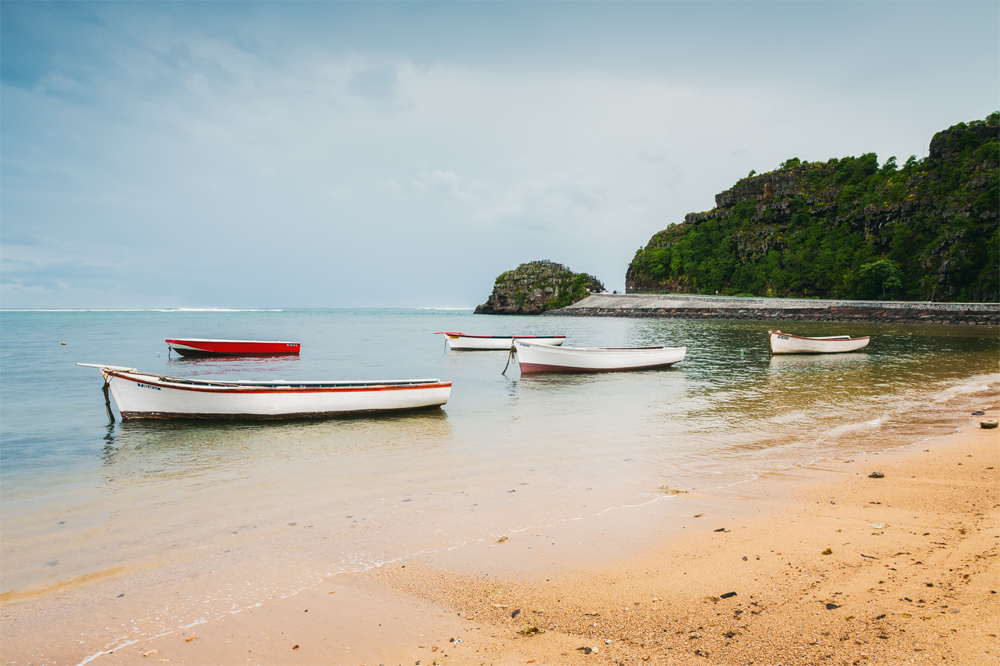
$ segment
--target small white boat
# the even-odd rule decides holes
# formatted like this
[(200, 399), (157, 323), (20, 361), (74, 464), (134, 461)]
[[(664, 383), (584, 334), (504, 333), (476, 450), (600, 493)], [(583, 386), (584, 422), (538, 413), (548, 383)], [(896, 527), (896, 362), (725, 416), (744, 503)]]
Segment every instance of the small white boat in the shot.
[(602, 372), (635, 370), (668, 367), (683, 360), (686, 353), (686, 347), (673, 347), (659, 346), (628, 348), (591, 348), (557, 347), (542, 345), (533, 342), (515, 339), (512, 353), (516, 353), (521, 373), (546, 372)]
[(447, 343), (452, 350), (510, 350), (514, 339), (525, 340), (544, 345), (555, 346), (562, 345), (565, 340), (566, 335), (545, 336), (525, 335), (503, 336), (470, 335), (459, 332), (436, 332), (446, 336)]
[(851, 338), (850, 336), (804, 337), (791, 335), (777, 331), (769, 331), (770, 346), (772, 354), (808, 354), (841, 353), (856, 351), (868, 345), (870, 337)]
[(162, 376), (141, 372), (134, 368), (77, 363), (82, 366), (100, 368), (105, 380), (105, 393), (109, 388), (123, 419), (278, 419), (315, 418), (364, 413), (439, 407), (449, 400), (452, 383), (432, 379), (361, 381), (267, 381), (245, 380), (232, 381), (187, 379)]

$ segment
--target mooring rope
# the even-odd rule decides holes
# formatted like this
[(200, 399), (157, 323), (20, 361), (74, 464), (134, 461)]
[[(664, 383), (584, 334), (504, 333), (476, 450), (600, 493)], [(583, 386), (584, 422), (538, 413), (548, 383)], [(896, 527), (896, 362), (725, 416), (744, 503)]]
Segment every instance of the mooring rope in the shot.
[(115, 419), (114, 414), (111, 407), (110, 400), (109, 389), (110, 381), (106, 375), (105, 380), (102, 388), (104, 395), (106, 403), (106, 407), (110, 422), (111, 424), (115, 423)]
[(515, 346), (512, 340), (512, 342), (506, 365), (502, 373), (504, 376), (508, 367), (516, 352)]

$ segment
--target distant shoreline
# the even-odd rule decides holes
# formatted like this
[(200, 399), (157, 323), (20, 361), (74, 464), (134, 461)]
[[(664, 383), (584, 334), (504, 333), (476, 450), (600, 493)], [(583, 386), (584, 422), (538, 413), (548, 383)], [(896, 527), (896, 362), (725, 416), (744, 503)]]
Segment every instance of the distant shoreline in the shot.
[(887, 301), (858, 301), (716, 296), (676, 294), (592, 294), (586, 298), (569, 306), (543, 313), (547, 316), (643, 317), (656, 318), (715, 319), (841, 322), (938, 324), (957, 325), (1000, 325), (1000, 303), (954, 303)]

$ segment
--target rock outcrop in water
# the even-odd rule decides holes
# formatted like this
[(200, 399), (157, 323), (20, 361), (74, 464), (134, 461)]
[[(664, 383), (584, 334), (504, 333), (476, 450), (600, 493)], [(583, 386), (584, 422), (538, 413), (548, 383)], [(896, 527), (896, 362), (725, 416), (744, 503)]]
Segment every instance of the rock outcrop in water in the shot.
[(879, 166), (875, 153), (814, 163), (791, 158), (773, 172), (748, 176), (715, 197), (716, 208), (706, 212), (688, 214), (683, 222), (659, 232), (635, 256), (626, 273), (627, 293), (663, 292), (738, 295), (930, 301), (996, 302), (1000, 296), (1000, 184), (998, 180), (1000, 113), (993, 113), (984, 120), (960, 123), (933, 136), (926, 160), (912, 156), (899, 168), (894, 157)]
[(605, 286), (594, 276), (582, 273), (574, 273), (564, 265), (544, 260), (525, 263), (510, 271), (505, 272), (496, 279), (493, 291), (486, 303), (476, 307), (475, 314), (539, 314), (548, 310), (569, 305), (586, 297), (592, 291), (603, 292)]

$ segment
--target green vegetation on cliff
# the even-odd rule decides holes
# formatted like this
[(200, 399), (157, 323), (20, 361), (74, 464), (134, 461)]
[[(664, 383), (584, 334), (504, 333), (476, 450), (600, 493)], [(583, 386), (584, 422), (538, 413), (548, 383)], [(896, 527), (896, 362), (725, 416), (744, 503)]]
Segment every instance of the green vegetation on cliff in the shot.
[(493, 291), (487, 302), (474, 310), (478, 314), (538, 314), (547, 310), (567, 306), (588, 296), (590, 291), (603, 291), (604, 287), (596, 277), (582, 273), (574, 273), (564, 265), (544, 260), (525, 263), (513, 270), (504, 272), (496, 279)]
[(880, 165), (874, 153), (813, 164), (792, 157), (773, 172), (749, 176), (716, 197), (716, 209), (687, 216), (684, 222), (657, 233), (635, 256), (626, 274), (627, 292), (681, 292), (836, 298), (995, 302), (1000, 291), (1000, 185), (998, 181), (1000, 113), (993, 113), (983, 121), (963, 122), (933, 136), (927, 160), (912, 156), (900, 167), (893, 156)]

